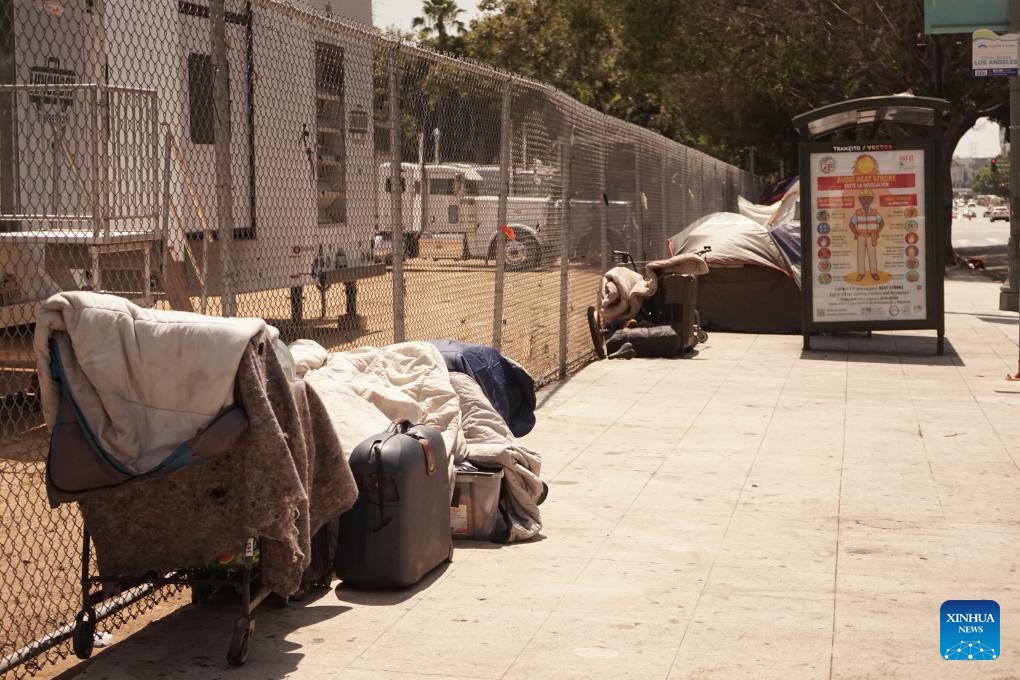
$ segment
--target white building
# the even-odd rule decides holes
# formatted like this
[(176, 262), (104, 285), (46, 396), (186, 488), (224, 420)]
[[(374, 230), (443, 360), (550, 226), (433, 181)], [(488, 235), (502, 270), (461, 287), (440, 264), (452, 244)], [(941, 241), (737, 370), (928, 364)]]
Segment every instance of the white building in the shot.
[[(116, 292), (128, 290), (149, 295), (151, 274), (162, 258), (179, 265), (192, 295), (220, 293), (214, 120), (212, 56), (208, 0), (12, 0), (13, 28), (0, 36), (0, 231), (0, 265), (3, 275), (0, 326), (29, 321), (31, 303), (62, 289), (94, 286)], [(233, 227), (231, 293), (303, 286), (316, 254), (370, 244), (375, 226), (372, 45), (366, 34), (338, 23), (341, 16), (371, 25), (371, 0), (316, 0), (312, 5), (335, 12), (334, 20), (315, 16), (273, 0), (225, 0)]]

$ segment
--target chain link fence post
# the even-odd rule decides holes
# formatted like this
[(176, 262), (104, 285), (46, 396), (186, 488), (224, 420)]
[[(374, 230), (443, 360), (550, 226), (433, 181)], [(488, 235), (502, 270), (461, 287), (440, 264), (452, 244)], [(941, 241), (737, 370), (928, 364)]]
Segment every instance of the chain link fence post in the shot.
[(402, 136), (399, 73), (400, 44), (390, 51), (389, 59), (390, 181), (392, 264), (393, 336), (396, 343), (404, 342), (406, 337), (405, 324), (404, 234), (403, 209)]
[[(668, 152), (663, 150), (660, 160), (660, 171), (659, 183), (660, 187), (659, 210), (661, 225), (660, 236), (664, 239), (669, 239), (672, 235), (671, 230), (670, 207), (667, 180), (669, 169), (669, 157)], [(670, 255), (666, 251), (664, 257)]]
[(645, 200), (645, 193), (643, 189), (643, 180), (641, 168), (641, 146), (639, 138), (631, 145), (632, 155), (634, 185), (633, 190), (633, 197), (636, 219), (638, 252), (636, 258), (640, 261), (646, 261), (645, 214), (644, 206)]
[(492, 347), (498, 351), (502, 345), (502, 330), (503, 326), (507, 228), (507, 211), (510, 176), (510, 143), (512, 78), (507, 78), (503, 86), (501, 110), (499, 180), (497, 218), (496, 249), (492, 338)]
[(600, 204), (598, 209), (599, 219), (600, 270), (604, 272), (608, 270), (611, 259), (611, 249), (608, 239), (608, 216), (609, 202), (606, 183), (606, 168), (608, 161), (608, 116), (600, 115), (599, 122), (601, 129), (598, 141), (598, 151), (596, 155), (598, 162), (598, 186)]
[(220, 263), (221, 311), (222, 316), (229, 317), (236, 315), (236, 310), (233, 286), (232, 244), (234, 231), (231, 156), (230, 94), (229, 89), (224, 0), (210, 0), (209, 8), (210, 26), (210, 40), (213, 63), (213, 110), (216, 199)]
[(561, 381), (567, 374), (568, 343), (569, 253), (569, 244), (570, 240), (569, 227), (571, 223), (571, 154), (573, 133), (568, 138), (558, 140), (558, 162), (562, 172), (561, 181), (562, 185), (563, 207), (561, 218), (563, 226), (561, 230), (562, 236), (560, 243), (560, 288), (559, 329), (559, 363), (558, 376)]

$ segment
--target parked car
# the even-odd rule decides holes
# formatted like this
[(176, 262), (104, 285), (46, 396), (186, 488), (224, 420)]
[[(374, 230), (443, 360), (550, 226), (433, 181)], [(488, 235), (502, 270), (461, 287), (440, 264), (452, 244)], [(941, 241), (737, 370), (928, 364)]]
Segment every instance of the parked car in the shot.
[(994, 222), (998, 220), (1009, 221), (1010, 217), (1009, 212), (1009, 208), (1005, 206), (998, 206), (991, 209), (990, 221)]

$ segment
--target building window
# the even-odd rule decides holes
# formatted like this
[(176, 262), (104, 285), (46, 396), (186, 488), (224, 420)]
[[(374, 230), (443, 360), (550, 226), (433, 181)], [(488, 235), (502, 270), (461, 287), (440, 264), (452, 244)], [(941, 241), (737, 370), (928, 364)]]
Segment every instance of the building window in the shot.
[(315, 43), (316, 108), (317, 178), (318, 222), (323, 227), (347, 222), (346, 165), (346, 129), (345, 125), (343, 51), (339, 46), (323, 43)]
[(214, 70), (211, 57), (207, 54), (191, 53), (188, 57), (189, 126), (191, 141), (197, 144), (213, 144), (215, 140), (213, 89)]

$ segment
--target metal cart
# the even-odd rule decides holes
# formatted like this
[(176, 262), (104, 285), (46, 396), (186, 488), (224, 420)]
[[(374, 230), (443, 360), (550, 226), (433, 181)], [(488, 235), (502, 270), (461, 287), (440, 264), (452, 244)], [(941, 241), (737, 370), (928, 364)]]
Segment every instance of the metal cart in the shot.
[[(697, 273), (684, 273), (676, 271), (656, 271), (656, 292), (643, 300), (640, 307), (632, 317), (606, 321), (601, 308), (602, 284), (595, 305), (587, 308), (587, 319), (595, 352), (598, 358), (631, 358), (637, 356), (677, 356), (689, 352), (698, 344), (708, 341), (708, 334), (701, 328), (697, 307)], [(625, 265), (638, 272), (638, 265), (627, 251), (614, 251), (613, 259), (618, 266)], [(711, 248), (707, 248), (694, 254), (700, 257)]]

